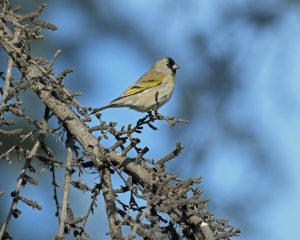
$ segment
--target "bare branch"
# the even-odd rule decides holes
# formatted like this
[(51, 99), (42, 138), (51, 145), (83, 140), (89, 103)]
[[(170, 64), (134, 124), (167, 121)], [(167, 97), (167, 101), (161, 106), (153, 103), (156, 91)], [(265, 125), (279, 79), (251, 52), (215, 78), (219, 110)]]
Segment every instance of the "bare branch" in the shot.
[(115, 203), (115, 197), (114, 192), (112, 186), (110, 170), (108, 164), (104, 164), (103, 168), (102, 169), (102, 190), (105, 202), (106, 213), (107, 213), (110, 230), (109, 234), (110, 233), (112, 237), (112, 239), (122, 239), (122, 235), (121, 228), (118, 223), (119, 221), (117, 218), (117, 211)]
[(97, 198), (100, 192), (100, 187), (101, 185), (99, 184), (97, 185), (96, 185), (94, 190), (93, 191), (93, 195), (92, 200), (90, 204), (87, 212), (84, 218), (84, 220), (82, 224), (82, 227), (84, 230), (87, 222), (87, 220), (90, 214), (94, 211), (94, 207), (96, 203)]
[(32, 149), (26, 158), (25, 164), (20, 173), (20, 175), (17, 182), (16, 187), (14, 191), (13, 201), (5, 222), (2, 226), (0, 232), (0, 239), (2, 239), (6, 231), (6, 229), (13, 215), (16, 217), (18, 217), (13, 213), (16, 213), (17, 209), (18, 202), (19, 200), (19, 196), (20, 190), (24, 180), (23, 177), (26, 174), (30, 167), (30, 165), (32, 158), (36, 153), (39, 147), (39, 140), (38, 142), (37, 140)]
[(59, 228), (59, 231), (57, 236), (56, 239), (64, 239), (64, 233), (67, 216), (68, 201), (70, 182), (71, 182), (72, 162), (72, 156), (73, 140), (71, 136), (69, 135), (67, 139), (66, 145), (67, 147), (67, 160), (65, 172), (64, 188), (63, 193), (62, 207), (61, 212)]
[(8, 99), (8, 90), (10, 86), (10, 82), (11, 82), (13, 78), (12, 75), (13, 63), (13, 59), (10, 57), (9, 56), (8, 63), (6, 74), (4, 86), (2, 92), (3, 90), (3, 96), (1, 101), (0, 110), (0, 115), (1, 117), (6, 108), (6, 104)]
[(203, 222), (200, 225), (200, 227), (204, 236), (205, 236), (205, 240), (215, 240), (215, 238), (212, 231), (207, 223)]
[(53, 193), (53, 195), (54, 193), (53, 198), (55, 202), (56, 210), (55, 215), (58, 219), (58, 224), (60, 224), (60, 220), (59, 216), (60, 218), (59, 212), (61, 207), (58, 200), (57, 187), (58, 189), (59, 185), (57, 183), (56, 179), (55, 168), (54, 164), (52, 164), (50, 170), (52, 174), (52, 179)]
[(179, 155), (183, 149), (182, 143), (178, 142), (176, 144), (176, 149), (174, 150), (170, 153), (161, 159), (157, 162), (157, 166), (161, 167), (160, 168), (167, 162)]

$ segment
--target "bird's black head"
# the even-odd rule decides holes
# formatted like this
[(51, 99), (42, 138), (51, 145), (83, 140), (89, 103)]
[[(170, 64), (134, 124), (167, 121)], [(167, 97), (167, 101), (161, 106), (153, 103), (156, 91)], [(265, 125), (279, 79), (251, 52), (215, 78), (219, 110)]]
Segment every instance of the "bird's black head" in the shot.
[(167, 66), (171, 69), (174, 74), (176, 73), (176, 71), (179, 67), (172, 58), (168, 57), (166, 58), (168, 62), (167, 61)]

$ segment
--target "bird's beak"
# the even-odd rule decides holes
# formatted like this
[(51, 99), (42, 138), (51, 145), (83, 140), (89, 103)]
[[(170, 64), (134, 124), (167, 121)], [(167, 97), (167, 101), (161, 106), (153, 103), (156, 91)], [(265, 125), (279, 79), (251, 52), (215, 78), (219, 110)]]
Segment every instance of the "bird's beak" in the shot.
[(181, 67), (179, 65), (175, 64), (172, 66), (173, 71), (174, 70), (179, 69)]

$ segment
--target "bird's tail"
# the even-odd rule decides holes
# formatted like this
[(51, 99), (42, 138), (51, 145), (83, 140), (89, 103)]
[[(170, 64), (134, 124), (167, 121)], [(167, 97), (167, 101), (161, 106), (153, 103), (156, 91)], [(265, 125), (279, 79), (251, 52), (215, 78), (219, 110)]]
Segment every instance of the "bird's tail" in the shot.
[(108, 108), (120, 107), (119, 106), (113, 103), (109, 103), (109, 104), (103, 106), (99, 108), (95, 108), (91, 113), (92, 114), (94, 114)]

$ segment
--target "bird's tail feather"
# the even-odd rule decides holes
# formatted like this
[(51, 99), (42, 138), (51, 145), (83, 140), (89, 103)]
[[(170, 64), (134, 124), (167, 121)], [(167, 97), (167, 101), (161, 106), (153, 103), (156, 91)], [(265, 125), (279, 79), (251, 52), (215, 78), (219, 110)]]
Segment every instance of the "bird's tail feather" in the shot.
[(120, 107), (114, 103), (110, 103), (108, 104), (103, 106), (99, 108), (95, 108), (91, 113), (92, 114), (96, 113), (108, 108), (111, 108)]

